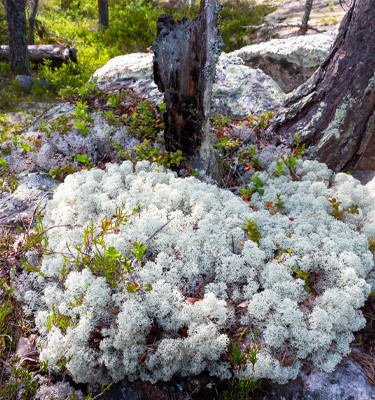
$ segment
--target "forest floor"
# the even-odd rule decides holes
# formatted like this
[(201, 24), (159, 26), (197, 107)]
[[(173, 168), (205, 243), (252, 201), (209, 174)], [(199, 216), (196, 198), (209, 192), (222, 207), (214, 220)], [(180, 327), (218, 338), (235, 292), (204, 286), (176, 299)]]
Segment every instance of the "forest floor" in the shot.
[[(344, 4), (340, 6), (340, 0), (314, 0), (312, 10), (310, 16), (309, 25), (322, 31), (333, 31), (337, 30), (341, 21), (345, 15), (349, 7)], [(266, 22), (275, 25), (293, 25), (301, 23), (304, 12), (305, 1), (301, 0), (255, 0), (259, 4), (265, 4), (278, 6), (276, 10), (266, 16)], [(288, 27), (285, 27), (273, 30), (277, 37), (282, 38), (293, 36), (298, 32), (298, 28)], [(317, 33), (310, 29), (306, 34), (312, 34)]]

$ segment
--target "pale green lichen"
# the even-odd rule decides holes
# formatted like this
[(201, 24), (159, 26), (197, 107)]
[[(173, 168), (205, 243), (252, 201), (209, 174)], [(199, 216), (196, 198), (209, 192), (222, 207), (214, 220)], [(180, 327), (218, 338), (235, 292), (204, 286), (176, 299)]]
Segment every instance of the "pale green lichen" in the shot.
[[(230, 365), (225, 359), (231, 328), (247, 325), (249, 333), (257, 327), (261, 349), (254, 369), (252, 364), (247, 365), (244, 373), (256, 378), (265, 378), (284, 383), (296, 377), (304, 360), (311, 359), (312, 363), (326, 371), (331, 371), (344, 355), (348, 354), (353, 332), (363, 327), (365, 321), (360, 310), (370, 291), (369, 273), (374, 265), (372, 254), (368, 250), (368, 238), (374, 233), (375, 205), (361, 184), (346, 174), (336, 174), (331, 188), (325, 187), (333, 174), (325, 165), (314, 161), (306, 161), (297, 165), (297, 173), (303, 179), (294, 182), (286, 175), (276, 178), (264, 173), (260, 177), (268, 182), (262, 195), (255, 193), (252, 198), (255, 211), (233, 194), (192, 178), (180, 179), (170, 172), (144, 162), (137, 164), (135, 172), (130, 162), (109, 166), (107, 172), (94, 169), (69, 176), (59, 187), (47, 207), (44, 225), (100, 223), (103, 217), (112, 217), (115, 208), (124, 202), (129, 210), (140, 205), (140, 212), (117, 232), (106, 236), (106, 246), (113, 246), (125, 256), (131, 256), (132, 241), (144, 241), (158, 231), (147, 244), (143, 266), (139, 273), (139, 281), (150, 283), (153, 288), (140, 302), (137, 293), (129, 293), (120, 286), (112, 288), (104, 278), (94, 274), (87, 268), (72, 267), (64, 280), (60, 273), (64, 259), (57, 253), (45, 256), (41, 269), (46, 279), (34, 273), (34, 289), (18, 295), (28, 303), (28, 311), (35, 313), (37, 326), (42, 338), (41, 360), (48, 360), (50, 369), (59, 370), (59, 363), (64, 359), (67, 371), (76, 382), (100, 382), (119, 381), (123, 379), (168, 380), (178, 373), (183, 376), (198, 374), (205, 370), (222, 378), (230, 375)], [(49, 230), (50, 245), (56, 252), (66, 252), (67, 241), (71, 249), (82, 241), (81, 227), (72, 226)], [(327, 200), (335, 196), (348, 208), (358, 204), (359, 214), (350, 215), (342, 222), (331, 216), (331, 205)], [(74, 322), (64, 330), (54, 326), (48, 331), (45, 320), (54, 310), (65, 314)], [(264, 199), (275, 199), (279, 193), (286, 207), (272, 216), (264, 205)], [(258, 244), (252, 241), (242, 227), (250, 217), (254, 220), (261, 237)], [(306, 289), (306, 282), (295, 275), (295, 270), (304, 270), (316, 276), (316, 281), (307, 284), (313, 296)], [(233, 306), (238, 301), (245, 304), (240, 315)], [(289, 363), (284, 365), (280, 354), (291, 354)], [(160, 230), (167, 221), (171, 222)]]

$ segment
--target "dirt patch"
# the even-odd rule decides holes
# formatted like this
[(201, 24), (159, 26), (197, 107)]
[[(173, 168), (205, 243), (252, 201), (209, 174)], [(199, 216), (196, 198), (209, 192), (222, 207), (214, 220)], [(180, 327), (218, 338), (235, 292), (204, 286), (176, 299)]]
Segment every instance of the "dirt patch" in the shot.
[[(345, 15), (349, 7), (344, 5), (340, 7), (340, 0), (314, 0), (309, 22), (311, 26), (322, 31), (333, 31), (337, 30), (341, 21)], [(266, 22), (274, 25), (283, 24), (300, 24), (304, 12), (305, 0), (280, 0), (276, 1), (264, 0), (257, 0), (257, 4), (264, 4), (277, 6), (277, 9), (273, 12), (266, 16)], [(271, 28), (268, 33), (269, 37), (278, 38), (283, 38), (292, 36), (298, 33), (298, 28), (285, 27), (287, 28), (275, 29)], [(313, 34), (317, 31), (309, 30), (306, 34)], [(264, 33), (259, 37), (264, 39)], [(348, 5), (350, 0), (347, 1)]]

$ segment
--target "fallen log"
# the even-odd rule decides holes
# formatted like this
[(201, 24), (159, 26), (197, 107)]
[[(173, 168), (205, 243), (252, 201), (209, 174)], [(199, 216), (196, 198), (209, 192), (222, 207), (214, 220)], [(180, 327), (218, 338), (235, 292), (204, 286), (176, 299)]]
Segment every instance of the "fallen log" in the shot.
[[(70, 60), (77, 63), (77, 49), (69, 46), (59, 45), (28, 45), (28, 53), (29, 61), (35, 63), (39, 63), (45, 60), (51, 60), (58, 63), (67, 62)], [(9, 61), (9, 45), (2, 45), (0, 48), (0, 60), (4, 60)]]

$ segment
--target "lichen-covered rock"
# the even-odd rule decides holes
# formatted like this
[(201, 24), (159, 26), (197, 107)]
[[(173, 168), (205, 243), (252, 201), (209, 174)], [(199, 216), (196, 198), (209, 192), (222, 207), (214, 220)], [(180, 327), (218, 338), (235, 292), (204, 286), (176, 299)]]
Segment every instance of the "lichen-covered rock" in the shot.
[[(344, 359), (337, 367), (333, 373), (326, 373), (314, 367), (309, 371), (300, 373), (297, 380), (290, 382), (286, 385), (269, 384), (263, 383), (263, 392), (256, 395), (252, 399), (257, 400), (293, 400), (351, 400), (356, 399), (367, 400), (371, 400), (375, 398), (375, 387), (368, 382), (366, 374), (359, 366), (349, 359)], [(268, 393), (265, 398), (264, 392)]]
[(229, 54), (242, 58), (247, 66), (254, 68), (259, 68), (275, 80), (278, 84), (286, 93), (290, 92), (305, 82), (316, 70), (328, 54), (335, 38), (336, 32), (326, 32), (326, 33), (302, 36), (298, 36), (285, 39), (273, 39), (269, 41), (244, 47)]
[[(125, 126), (111, 127), (100, 113), (91, 113), (92, 123), (86, 123), (90, 130), (84, 135), (81, 130), (75, 128), (75, 115), (76, 105), (72, 103), (62, 103), (52, 108), (37, 118), (30, 126), (19, 143), (15, 147), (13, 140), (0, 144), (0, 149), (10, 149), (10, 154), (6, 156), (8, 167), (18, 173), (25, 171), (34, 172), (45, 172), (71, 164), (77, 168), (81, 165), (72, 159), (73, 154), (80, 155), (85, 154), (95, 165), (100, 161), (119, 161), (120, 158), (109, 140), (109, 135), (113, 142), (117, 141), (124, 151), (130, 150), (134, 155), (134, 146), (140, 144), (138, 140), (128, 135)], [(20, 143), (27, 143), (33, 150), (25, 150)]]
[[(243, 61), (239, 58), (222, 53), (216, 67), (217, 72), (212, 94), (212, 112), (235, 116), (246, 116), (253, 113), (261, 114), (277, 107), (284, 101), (285, 95), (278, 85), (270, 78), (259, 70), (252, 69), (244, 65)], [(135, 89), (140, 93), (147, 96), (148, 101), (161, 102), (164, 95), (159, 92), (153, 80), (152, 67), (152, 53), (137, 53), (117, 57), (111, 60), (103, 67), (96, 71), (90, 81), (97, 79), (97, 87), (104, 88), (122, 86)]]
[[(170, 379), (176, 374), (190, 376), (206, 370), (212, 375), (225, 378), (231, 375), (231, 366), (225, 359), (231, 330), (239, 326), (248, 326), (243, 342), (246, 347), (253, 341), (253, 332), (257, 327), (260, 350), (255, 367), (248, 361), (242, 374), (284, 383), (297, 377), (303, 361), (307, 359), (322, 370), (332, 372), (343, 356), (349, 354), (354, 331), (361, 329), (365, 322), (360, 310), (371, 290), (369, 274), (375, 264), (368, 248), (368, 239), (375, 237), (375, 204), (358, 181), (346, 174), (335, 175), (323, 164), (307, 160), (296, 168), (301, 181), (291, 181), (290, 175), (274, 176), (272, 163), (260, 177), (266, 182), (263, 196), (256, 192), (251, 199), (256, 212), (234, 194), (191, 178), (180, 179), (170, 172), (144, 162), (138, 163), (135, 170), (130, 162), (109, 166), (107, 172), (93, 169), (68, 176), (56, 191), (43, 221), (45, 227), (68, 224), (48, 231), (49, 245), (54, 252), (44, 257), (40, 273), (32, 274), (34, 289), (19, 294), (27, 304), (26, 312), (35, 313), (37, 328), (43, 338), (41, 360), (48, 360), (50, 368), (57, 369), (60, 362), (65, 359), (67, 371), (76, 382), (102, 382), (140, 379), (153, 381)], [(149, 283), (154, 288), (142, 296), (128, 291), (121, 277), (133, 279), (121, 269), (117, 286), (113, 286), (100, 273), (78, 263), (65, 263), (68, 248), (76, 257), (79, 245), (83, 246), (82, 225), (103, 226), (102, 219), (115, 217), (115, 209), (123, 204), (129, 212), (140, 205), (139, 212), (107, 236), (97, 250), (103, 255), (109, 248), (116, 249), (122, 256), (133, 260), (133, 241), (147, 243), (141, 270), (137, 269), (137, 284)], [(349, 213), (341, 220), (333, 218), (330, 200), (335, 198), (342, 203), (343, 210), (358, 206), (358, 214)], [(284, 203), (283, 211), (271, 214), (265, 201), (275, 201), (278, 194)], [(258, 240), (254, 241), (254, 227), (247, 233), (242, 227), (251, 217), (259, 234)], [(66, 317), (70, 322), (64, 327), (57, 321)]]
[(27, 171), (15, 176), (18, 186), (14, 192), (8, 192), (0, 193), (0, 224), (5, 225), (13, 225), (22, 218), (30, 219), (38, 203), (40, 211), (45, 207), (48, 200), (59, 183), (51, 178), (50, 176), (44, 173), (28, 173)]
[(255, 114), (259, 115), (276, 108), (284, 101), (285, 95), (276, 82), (259, 69), (253, 69), (243, 65), (243, 60), (238, 57), (222, 54), (216, 69), (216, 79), (213, 87), (212, 102), (212, 112), (232, 116), (246, 116), (251, 114)]

